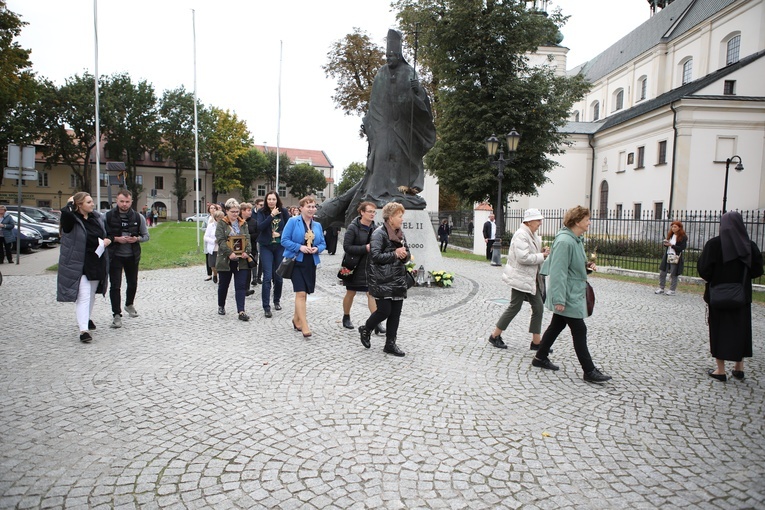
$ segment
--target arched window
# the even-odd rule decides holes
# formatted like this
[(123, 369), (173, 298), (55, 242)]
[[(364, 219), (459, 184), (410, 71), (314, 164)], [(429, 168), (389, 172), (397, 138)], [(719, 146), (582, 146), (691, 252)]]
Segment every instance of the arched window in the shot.
[(573, 116), (574, 122), (579, 122), (580, 120), (580, 114), (578, 110), (576, 111), (575, 111)]
[(647, 89), (647, 76), (643, 76), (638, 79), (638, 84), (636, 92), (637, 92), (637, 101), (641, 101), (646, 99)]
[(693, 62), (691, 57), (681, 63), (681, 84), (684, 85), (692, 81), (692, 76)]
[(730, 65), (739, 61), (740, 45), (741, 39), (740, 34), (734, 36), (727, 42), (726, 49), (726, 65)]
[(624, 108), (624, 90), (620, 88), (615, 91), (613, 95), (613, 101), (614, 107), (613, 111), (618, 111)]
[(592, 120), (595, 121), (599, 120), (600, 110), (599, 101), (595, 101), (591, 104)]
[(607, 218), (608, 204), (608, 197), (609, 187), (607, 181), (601, 181), (600, 190), (599, 213), (599, 217), (603, 218)]

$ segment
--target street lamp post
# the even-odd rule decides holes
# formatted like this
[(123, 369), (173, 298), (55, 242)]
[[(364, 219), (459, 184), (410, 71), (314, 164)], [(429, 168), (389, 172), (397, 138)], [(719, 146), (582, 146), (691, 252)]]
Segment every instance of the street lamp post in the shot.
[(735, 155), (730, 158), (726, 158), (726, 166), (724, 188), (723, 202), (722, 211), (724, 215), (728, 211), (726, 210), (727, 200), (728, 178), (729, 176), (729, 168), (732, 161), (737, 158), (738, 162), (734, 169), (739, 172), (744, 171), (744, 167), (741, 159), (739, 155)]
[[(501, 247), (504, 230), (502, 183), (505, 167), (514, 160), (520, 138), (520, 134), (514, 128), (505, 136), (508, 149), (508, 160), (504, 159), (504, 152), (502, 148), (500, 140), (493, 135), (486, 140), (486, 146), (489, 157), (489, 161), (490, 165), (497, 167), (498, 192), (496, 220), (497, 224), (496, 233), (496, 238), (494, 239), (491, 265), (496, 266), (501, 265)], [(498, 151), (498, 159), (494, 159), (497, 154)]]

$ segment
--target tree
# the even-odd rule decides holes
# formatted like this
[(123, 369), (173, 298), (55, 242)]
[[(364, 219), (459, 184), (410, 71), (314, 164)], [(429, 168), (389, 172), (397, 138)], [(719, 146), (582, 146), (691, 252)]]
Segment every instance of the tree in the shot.
[(82, 76), (75, 75), (65, 80), (65, 84), (57, 88), (51, 84), (45, 88), (44, 101), (41, 114), (45, 127), (42, 134), (43, 153), (46, 157), (46, 165), (63, 164), (69, 167), (76, 178), (76, 188), (91, 193), (92, 175), (91, 155), (95, 146), (95, 115), (94, 76), (85, 72)]
[(337, 80), (338, 84), (335, 89), (335, 94), (332, 98), (338, 108), (344, 111), (346, 115), (363, 115), (367, 110), (373, 81), (378, 70), (385, 62), (385, 50), (372, 42), (368, 35), (358, 28), (354, 28), (354, 32), (345, 36), (342, 40), (335, 41), (327, 55), (327, 63), (322, 67), (326, 76)]
[(327, 184), (326, 178), (322, 172), (316, 169), (312, 165), (305, 163), (301, 163), (290, 168), (285, 176), (285, 183), (290, 189), (290, 194), (297, 198), (301, 198), (305, 196), (313, 195), (325, 188)]
[(30, 50), (22, 48), (14, 39), (20, 35), (22, 27), (26, 25), (15, 13), (7, 9), (5, 0), (0, 0), (0, 154), (4, 151), (8, 143), (17, 143), (22, 144), (34, 142), (39, 133), (35, 128), (34, 109), (32, 105), (37, 101), (39, 89), (31, 68)]
[(347, 191), (359, 182), (361, 181), (366, 171), (366, 167), (364, 163), (354, 162), (347, 167), (343, 171), (341, 180), (337, 186), (336, 191), (336, 195), (341, 195)]
[[(262, 177), (266, 180), (269, 190), (279, 191), (275, 189), (276, 183), (277, 151), (267, 150), (264, 153), (268, 161), (268, 164)], [(291, 161), (285, 152), (282, 152), (279, 157), (279, 180), (281, 185), (285, 182), (285, 178), (291, 166)]]
[(588, 87), (582, 76), (568, 77), (558, 76), (548, 67), (535, 68), (529, 64), (526, 54), (557, 38), (559, 28), (565, 21), (559, 10), (548, 17), (525, 8), (525, 3), (496, 0), (481, 2), (458, 0), (399, 0), (396, 5), (400, 10), (398, 18), (407, 33), (413, 33), (415, 24), (419, 24), (419, 47), (422, 65), (428, 69), (437, 85), (434, 99), (438, 140), (425, 159), (427, 166), (438, 178), (439, 182), (466, 200), (481, 201), (496, 195), (497, 183), (495, 169), (487, 164), (484, 140), (494, 132), (500, 139), (514, 127), (522, 135), (516, 159), (506, 170), (503, 182), (503, 204), (508, 194), (533, 195), (556, 163), (547, 156), (561, 153), (566, 140), (559, 130), (565, 123), (571, 106), (584, 95)]
[(210, 111), (212, 124), (211, 131), (207, 144), (207, 152), (213, 179), (213, 193), (212, 201), (217, 202), (218, 193), (226, 193), (233, 189), (242, 188), (240, 169), (236, 165), (239, 158), (245, 154), (252, 144), (252, 140), (245, 121), (239, 120), (236, 113), (214, 107)]
[[(194, 109), (194, 97), (192, 93), (185, 91), (185, 87), (181, 86), (176, 89), (164, 92), (159, 107), (159, 127), (162, 139), (159, 148), (162, 155), (174, 163), (174, 179), (172, 187), (176, 200), (177, 220), (182, 220), (182, 201), (191, 190), (183, 176), (184, 169), (193, 169), (195, 164)], [(202, 110), (202, 104), (197, 104), (198, 111)]]
[(123, 160), (126, 165), (126, 184), (134, 198), (133, 207), (137, 208), (139, 196), (143, 190), (143, 186), (138, 183), (136, 161), (148, 152), (159, 148), (160, 142), (158, 102), (152, 85), (144, 80), (134, 84), (128, 74), (116, 74), (104, 80), (101, 96), (102, 115), (101, 119), (104, 136), (107, 140), (105, 147), (112, 160)]
[(265, 154), (257, 148), (251, 148), (240, 157), (236, 164), (240, 171), (242, 186), (241, 196), (243, 201), (249, 202), (253, 199), (252, 190), (252, 182), (265, 176), (268, 170), (269, 161)]

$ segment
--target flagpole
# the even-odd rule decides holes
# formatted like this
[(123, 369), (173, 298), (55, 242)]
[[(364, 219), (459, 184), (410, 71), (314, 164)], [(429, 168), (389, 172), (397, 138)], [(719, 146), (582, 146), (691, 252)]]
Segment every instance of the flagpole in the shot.
[(279, 194), (279, 178), (280, 156), (280, 131), (281, 109), (281, 89), (282, 67), (282, 57), (283, 53), (282, 46), (283, 43), (280, 39), (280, 64), (279, 68), (278, 91), (278, 107), (277, 130), (277, 141), (276, 148), (277, 146), (276, 169), (276, 189), (277, 197)]
[[(193, 46), (193, 71), (194, 69), (193, 79), (194, 120), (195, 152), (195, 213), (197, 218), (200, 218), (200, 211), (199, 158), (198, 129), (197, 93), (197, 80), (196, 57), (196, 41), (195, 18), (195, 10), (192, 9)], [(200, 251), (200, 229), (197, 223), (196, 233), (197, 247), (197, 255)]]
[(96, 163), (96, 210), (101, 210), (101, 196), (100, 173), (100, 143), (101, 137), (100, 133), (99, 96), (99, 83), (98, 60), (98, 34), (97, 11), (97, 0), (94, 0), (94, 30), (95, 52), (95, 74), (94, 78), (95, 86), (95, 135), (96, 141), (95, 145)]

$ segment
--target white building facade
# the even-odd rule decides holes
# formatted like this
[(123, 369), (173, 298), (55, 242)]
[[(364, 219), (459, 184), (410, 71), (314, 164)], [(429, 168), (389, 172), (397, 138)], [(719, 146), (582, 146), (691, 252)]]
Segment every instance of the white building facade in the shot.
[[(517, 207), (566, 208), (579, 204), (589, 206), (596, 216), (612, 209), (627, 217), (651, 212), (656, 216), (672, 214), (668, 210), (721, 210), (727, 158), (739, 155), (746, 169), (739, 173), (734, 170), (737, 160), (730, 165), (727, 209), (765, 209), (765, 0), (676, 0), (594, 59), (568, 72), (584, 74), (593, 86), (584, 99), (573, 106), (570, 122), (564, 129), (572, 146), (555, 159), (561, 165), (547, 175), (551, 181), (541, 187), (537, 196), (517, 197)], [(555, 51), (558, 68), (565, 52)]]

